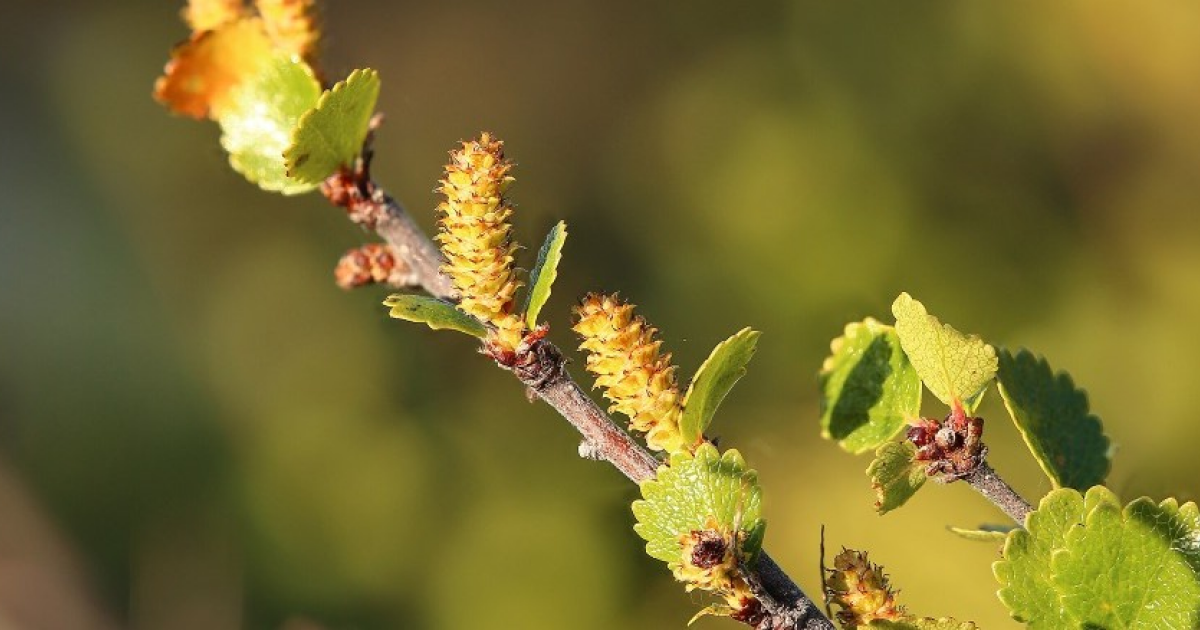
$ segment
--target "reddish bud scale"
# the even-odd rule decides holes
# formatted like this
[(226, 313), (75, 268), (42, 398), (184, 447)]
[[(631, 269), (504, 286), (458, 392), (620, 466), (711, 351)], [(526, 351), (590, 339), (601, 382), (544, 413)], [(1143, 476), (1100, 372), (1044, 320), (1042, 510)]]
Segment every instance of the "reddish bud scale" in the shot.
[(679, 427), (682, 405), (670, 354), (660, 354), (661, 341), (655, 339), (656, 329), (648, 325), (642, 317), (633, 315), (634, 305), (622, 302), (615, 296), (590, 294), (575, 309), (577, 321), (573, 329), (584, 338), (579, 348), (587, 352), (586, 369), (596, 377), (596, 386), (604, 389), (604, 396), (613, 403), (608, 411), (622, 413), (630, 418), (630, 429), (646, 433), (646, 441), (651, 450), (673, 452), (681, 451), (684, 447)]
[(335, 270), (336, 284), (345, 290), (369, 284), (388, 282), (397, 270), (398, 258), (390, 245), (377, 243), (349, 250), (339, 261)]

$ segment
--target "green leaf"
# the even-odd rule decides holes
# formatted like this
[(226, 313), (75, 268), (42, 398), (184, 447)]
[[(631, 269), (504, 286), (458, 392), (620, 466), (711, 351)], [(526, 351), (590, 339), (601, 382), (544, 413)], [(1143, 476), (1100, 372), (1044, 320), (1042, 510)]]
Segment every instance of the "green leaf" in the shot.
[(861, 322), (847, 324), (844, 335), (831, 342), (831, 354), (825, 361), (820, 374), (821, 402), (821, 425), (823, 438), (836, 440), (843, 449), (856, 454), (875, 449), (892, 438), (904, 428), (907, 420), (919, 415), (922, 390), (920, 377), (901, 348), (899, 337), (893, 328), (869, 318)]
[(1081, 526), (1088, 512), (1102, 505), (1119, 509), (1119, 503), (1115, 495), (1100, 485), (1089, 490), (1086, 497), (1072, 489), (1053, 490), (1042, 499), (1037, 509), (1027, 517), (1024, 529), (1017, 529), (1010, 532), (1002, 552), (1003, 559), (993, 564), (993, 571), (1001, 586), (997, 596), (1008, 607), (1013, 618), (1036, 628), (1079, 627), (1063, 615), (1058, 590), (1052, 579), (1051, 560), (1054, 555), (1064, 549), (1069, 531)]
[(632, 509), (637, 521), (633, 529), (647, 542), (646, 551), (650, 556), (671, 564), (680, 564), (682, 551), (680, 537), (705, 528), (709, 518), (715, 519), (717, 526), (730, 532), (739, 531), (745, 535), (742, 551), (749, 562), (753, 562), (762, 544), (765, 522), (761, 517), (761, 492), (755, 471), (749, 470), (739, 452), (732, 449), (720, 454), (712, 444), (704, 443), (692, 456), (685, 451), (671, 454), (669, 467), (660, 467), (656, 478), (640, 483), (642, 499), (633, 503)]
[(538, 255), (538, 259), (530, 278), (530, 287), (526, 300), (526, 304), (524, 309), (526, 324), (529, 329), (537, 328), (537, 319), (542, 308), (546, 303), (551, 293), (552, 286), (557, 277), (557, 268), (562, 256), (562, 250), (567, 236), (566, 223), (560, 220), (548, 233)]
[(736, 383), (747, 371), (746, 367), (755, 352), (760, 332), (748, 328), (744, 328), (716, 346), (694, 375), (683, 402), (684, 408), (680, 421), (680, 429), (684, 444), (692, 444), (698, 441), (711, 422), (716, 410)]
[(487, 334), (487, 328), (475, 318), (464, 313), (451, 304), (428, 296), (409, 294), (393, 294), (382, 303), (390, 308), (389, 315), (394, 318), (410, 321), (424, 323), (432, 329), (447, 329), (465, 333), (483, 339)]
[(1053, 583), (1059, 593), (1062, 608), (1074, 627), (1162, 630), (1200, 627), (1200, 513), (1193, 502), (1180, 507), (1172, 498), (1157, 504), (1141, 497), (1122, 509), (1109, 503), (1100, 504), (1089, 512), (1083, 525), (1068, 531), (1065, 550), (1052, 555)]
[(321, 89), (310, 67), (301, 60), (280, 56), (265, 64), (261, 71), (246, 80), (231, 93), (228, 104), (222, 109), (219, 123), (222, 130), (221, 145), (229, 154), (232, 167), (247, 179), (264, 189), (290, 195), (312, 190), (317, 184), (296, 180), (287, 175), (283, 153), (290, 144), (292, 134), (302, 115), (317, 104)]
[(1110, 468), (1110, 444), (1097, 417), (1090, 413), (1086, 394), (1075, 386), (1068, 374), (1062, 373), (1054, 374), (1045, 359), (1040, 360), (1028, 351), (1023, 350), (1014, 356), (1006, 351), (1000, 351), (998, 376), (1000, 391), (1006, 407), (1035, 459), (1056, 487), (1068, 487), (1083, 491), (1092, 486), (1102, 483)]
[(913, 461), (918, 449), (912, 443), (905, 441), (886, 443), (876, 451), (876, 458), (866, 470), (877, 496), (875, 508), (881, 515), (902, 505), (919, 490), (928, 477), (923, 462)]
[(1015, 527), (995, 526), (987, 526), (976, 529), (959, 528), (951, 526), (946, 528), (952, 533), (964, 539), (977, 542), (1002, 543), (1006, 541), (1008, 532), (1012, 531)]
[(350, 165), (361, 152), (380, 90), (380, 82), (377, 72), (371, 69), (360, 69), (352, 72), (346, 80), (340, 82), (322, 94), (314, 107), (302, 115), (283, 153), (287, 174), (296, 181), (308, 184), (318, 184), (343, 165)]
[(883, 620), (874, 620), (865, 627), (880, 630), (978, 630), (978, 626), (971, 622), (961, 622), (951, 618), (930, 618), (906, 617), (897, 621)]
[(994, 378), (997, 368), (996, 351), (976, 335), (965, 335), (947, 324), (943, 324), (935, 317), (929, 314), (924, 305), (903, 292), (892, 305), (892, 311), (896, 318), (896, 328), (903, 348), (925, 384), (938, 399), (952, 407), (958, 402), (969, 413), (975, 408), (990, 381)]

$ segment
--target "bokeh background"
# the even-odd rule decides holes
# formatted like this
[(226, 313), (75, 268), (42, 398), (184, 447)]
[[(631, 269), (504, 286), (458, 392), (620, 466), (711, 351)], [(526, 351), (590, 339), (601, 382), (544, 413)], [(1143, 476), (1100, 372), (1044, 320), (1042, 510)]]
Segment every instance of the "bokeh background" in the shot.
[[(485, 128), (502, 136), (518, 166), (516, 231), (530, 261), (545, 230), (562, 217), (572, 234), (549, 314), (555, 341), (569, 347), (568, 306), (587, 289), (621, 290), (656, 325), (687, 375), (725, 335), (749, 324), (766, 332), (750, 372), (724, 406), (713, 429), (758, 468), (767, 493), (768, 549), (812, 595), (818, 592), (819, 528), (830, 546), (864, 547), (889, 569), (913, 612), (973, 619), (986, 628), (1016, 627), (994, 598), (993, 546), (959, 540), (943, 528), (1003, 522), (1003, 516), (964, 486), (929, 487), (898, 512), (878, 517), (860, 459), (819, 438), (814, 374), (846, 321), (886, 316), (894, 295), (908, 290), (945, 319), (1000, 346), (1033, 348), (1084, 386), (1119, 450), (1109, 484), (1123, 496), (1193, 497), (1199, 485), (1196, 360), (1200, 347), (1200, 5), (1182, 0), (1150, 3), (583, 2), (428, 3), (340, 0), (326, 6), (325, 65), (335, 77), (368, 65), (383, 77), (376, 175), (429, 228), (444, 152)], [(331, 280), (339, 254), (369, 238), (316, 195), (288, 199), (258, 191), (227, 168), (214, 125), (171, 117), (149, 97), (171, 45), (187, 35), (175, 2), (8, 1), (0, 5), (0, 626), (44, 629), (675, 628), (702, 605), (641, 551), (627, 507), (636, 490), (607, 465), (579, 460), (573, 430), (476, 353), (468, 339), (386, 319), (381, 288), (342, 293)], [(994, 465), (1029, 498), (1049, 489), (992, 393), (984, 406)], [(701, 620), (700, 628), (736, 627), (729, 621)]]

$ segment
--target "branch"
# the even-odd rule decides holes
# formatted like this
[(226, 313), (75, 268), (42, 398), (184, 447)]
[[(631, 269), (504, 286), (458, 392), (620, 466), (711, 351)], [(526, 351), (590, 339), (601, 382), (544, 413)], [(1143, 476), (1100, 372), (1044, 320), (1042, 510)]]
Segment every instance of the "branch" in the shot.
[[(542, 338), (519, 352), (510, 368), (529, 389), (556, 410), (582, 434), (587, 450), (595, 457), (609, 462), (635, 483), (656, 476), (659, 462), (624, 431), (572, 380), (565, 367), (566, 361), (557, 347)], [(440, 270), (444, 260), (436, 244), (424, 234), (400, 204), (384, 192), (370, 177), (371, 140), (368, 136), (363, 153), (353, 169), (344, 169), (330, 176), (322, 185), (322, 192), (333, 205), (345, 208), (351, 220), (377, 232), (403, 260), (409, 269), (411, 280), (433, 296), (453, 300), (457, 296), (450, 281)], [(760, 555), (757, 565), (749, 570), (749, 582), (761, 586), (761, 601), (769, 616), (755, 626), (762, 630), (833, 630), (833, 626), (816, 605), (764, 551)], [(380, 118), (372, 120), (372, 128), (378, 126)]]
[(967, 483), (978, 492), (991, 501), (1020, 526), (1024, 528), (1026, 517), (1033, 509), (1031, 505), (1000, 477), (986, 461), (981, 461), (975, 469), (961, 479)]
[(987, 447), (983, 442), (984, 418), (968, 417), (960, 406), (956, 406), (950, 415), (942, 423), (927, 419), (909, 430), (906, 439), (917, 447), (916, 460), (928, 462), (925, 473), (943, 482), (964, 481), (1002, 510), (1020, 526), (1024, 527), (1026, 517), (1032, 510), (1031, 505), (1000, 477), (986, 461)]

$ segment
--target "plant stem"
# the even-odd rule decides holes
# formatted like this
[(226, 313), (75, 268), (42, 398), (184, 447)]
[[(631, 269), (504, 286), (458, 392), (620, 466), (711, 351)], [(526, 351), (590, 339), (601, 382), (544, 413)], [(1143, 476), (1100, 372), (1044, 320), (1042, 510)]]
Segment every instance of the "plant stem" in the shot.
[[(656, 476), (659, 462), (624, 431), (573, 381), (566, 370), (563, 355), (553, 344), (541, 339), (530, 348), (525, 364), (512, 368), (520, 380), (557, 411), (580, 432), (599, 458), (609, 462), (635, 483)], [(436, 244), (423, 233), (404, 209), (369, 178), (370, 148), (353, 171), (343, 171), (330, 176), (321, 190), (333, 205), (346, 208), (352, 220), (373, 229), (390, 244), (410, 268), (417, 283), (432, 296), (454, 300), (455, 292), (449, 278), (439, 271), (444, 260)], [(752, 579), (759, 581), (768, 596), (762, 602), (770, 616), (758, 627), (764, 630), (834, 630), (833, 624), (821, 613), (820, 609), (763, 550), (751, 574)]]
[(1001, 478), (986, 461), (982, 461), (976, 468), (961, 479), (991, 501), (1020, 526), (1024, 528), (1026, 516), (1033, 510), (1032, 506)]

